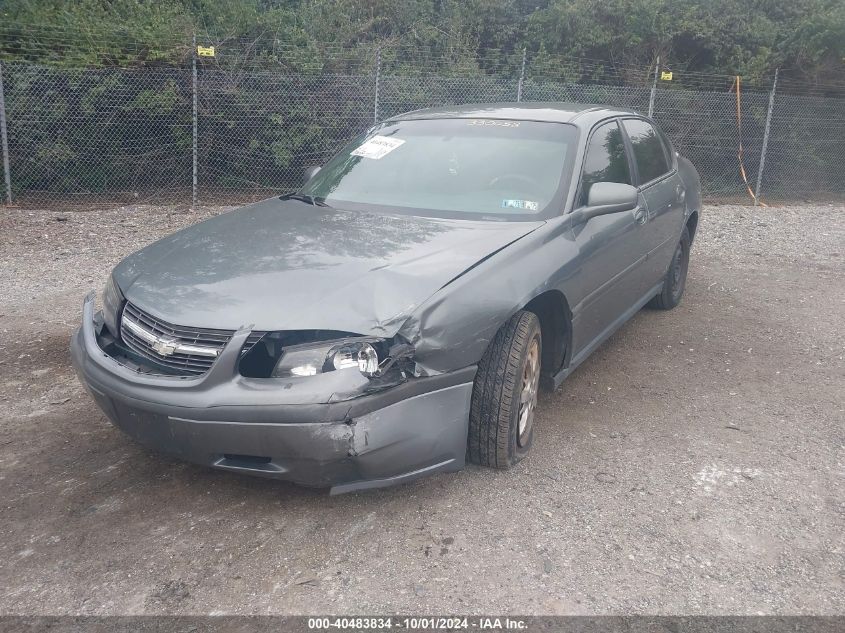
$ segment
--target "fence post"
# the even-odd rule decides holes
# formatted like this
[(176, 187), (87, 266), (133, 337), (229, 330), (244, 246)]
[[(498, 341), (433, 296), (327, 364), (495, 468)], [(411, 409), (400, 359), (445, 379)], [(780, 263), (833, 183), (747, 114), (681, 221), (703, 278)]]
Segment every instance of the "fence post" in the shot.
[(0, 144), (2, 147), (2, 156), (7, 203), (11, 206), (12, 200), (11, 181), (6, 118), (5, 102), (2, 69), (2, 62), (0, 62)]
[(654, 105), (656, 93), (656, 88), (659, 72), (660, 58), (658, 55), (656, 62), (653, 81), (651, 89), (648, 110), (648, 117), (651, 118), (653, 117)]
[(196, 207), (198, 183), (197, 174), (197, 138), (198, 132), (197, 117), (198, 113), (197, 100), (197, 71), (196, 60), (197, 54), (196, 35), (194, 34), (193, 39), (192, 62), (192, 204), (191, 206), (192, 210)]
[(526, 65), (526, 58), (527, 56), (526, 49), (524, 46), (523, 51), (521, 69), (520, 75), (518, 83), (517, 96), (517, 102), (521, 102), (522, 98)]
[(757, 177), (754, 200), (754, 206), (758, 205), (761, 189), (762, 180), (770, 131), (770, 127), (774, 101), (778, 79), (779, 69), (776, 69), (772, 88), (770, 93), (762, 146), (760, 162)]
[(380, 80), (381, 54), (381, 48), (379, 45), (376, 50), (376, 64), (375, 73), (374, 96), (374, 123), (378, 123), (379, 117), (379, 102)]

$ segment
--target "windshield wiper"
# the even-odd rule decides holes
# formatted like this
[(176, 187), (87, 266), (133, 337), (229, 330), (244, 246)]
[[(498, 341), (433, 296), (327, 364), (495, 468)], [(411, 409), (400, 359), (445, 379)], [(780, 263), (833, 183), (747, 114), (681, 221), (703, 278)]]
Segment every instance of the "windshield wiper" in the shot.
[(324, 200), (323, 198), (315, 197), (311, 195), (297, 192), (293, 192), (280, 196), (280, 200), (296, 200), (308, 203), (313, 206), (332, 208)]

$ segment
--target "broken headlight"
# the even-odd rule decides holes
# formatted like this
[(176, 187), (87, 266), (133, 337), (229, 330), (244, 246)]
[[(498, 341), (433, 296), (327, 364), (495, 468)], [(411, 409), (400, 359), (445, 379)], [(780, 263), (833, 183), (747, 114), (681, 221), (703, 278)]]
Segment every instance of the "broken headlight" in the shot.
[(118, 337), (119, 326), (118, 322), (120, 311), (124, 301), (124, 298), (111, 274), (104, 288), (102, 300), (103, 307), (102, 311), (105, 325), (114, 337)]
[(377, 374), (381, 362), (387, 357), (386, 342), (376, 339), (368, 339), (360, 340), (348, 339), (305, 344), (285, 348), (272, 373), (272, 377), (309, 376), (339, 369), (356, 368), (366, 376), (371, 377)]

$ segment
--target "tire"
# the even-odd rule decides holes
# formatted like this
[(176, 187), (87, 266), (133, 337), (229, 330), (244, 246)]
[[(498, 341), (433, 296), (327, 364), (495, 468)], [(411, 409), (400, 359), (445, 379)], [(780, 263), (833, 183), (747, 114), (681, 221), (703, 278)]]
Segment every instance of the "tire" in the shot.
[(489, 346), (479, 364), (472, 393), (467, 450), (467, 461), (482, 465), (502, 469), (510, 468), (528, 455), (533, 441), (533, 419), (536, 406), (542, 355), (542, 340), (539, 318), (532, 312), (520, 311), (504, 324)]
[(670, 310), (680, 304), (685, 288), (689, 262), (690, 248), (691, 244), (688, 230), (685, 226), (679, 242), (674, 253), (664, 280), (662, 291), (647, 304), (651, 309)]

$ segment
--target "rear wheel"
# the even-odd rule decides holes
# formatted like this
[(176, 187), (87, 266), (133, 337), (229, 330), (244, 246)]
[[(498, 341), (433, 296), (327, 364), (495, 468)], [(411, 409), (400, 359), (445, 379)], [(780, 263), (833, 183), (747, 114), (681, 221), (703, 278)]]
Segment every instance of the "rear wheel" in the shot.
[(519, 311), (501, 328), (487, 350), (479, 365), (473, 389), (469, 426), (467, 457), (470, 462), (503, 469), (509, 468), (527, 456), (533, 441), (533, 424), (538, 392), (542, 353), (542, 341), (539, 319), (531, 312)]
[(665, 277), (661, 293), (657, 295), (648, 303), (648, 307), (665, 310), (669, 310), (677, 306), (681, 301), (685, 288), (689, 262), (690, 246), (690, 236), (686, 226), (682, 233), (681, 239), (677, 245), (668, 270)]

